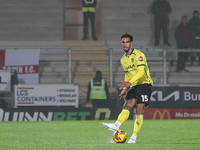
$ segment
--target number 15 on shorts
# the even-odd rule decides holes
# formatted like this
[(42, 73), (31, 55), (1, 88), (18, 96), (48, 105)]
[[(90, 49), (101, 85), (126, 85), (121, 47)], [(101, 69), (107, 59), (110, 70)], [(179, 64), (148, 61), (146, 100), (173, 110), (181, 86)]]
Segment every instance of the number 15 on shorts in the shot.
[(141, 95), (142, 101), (143, 102), (148, 102), (148, 96), (146, 95)]

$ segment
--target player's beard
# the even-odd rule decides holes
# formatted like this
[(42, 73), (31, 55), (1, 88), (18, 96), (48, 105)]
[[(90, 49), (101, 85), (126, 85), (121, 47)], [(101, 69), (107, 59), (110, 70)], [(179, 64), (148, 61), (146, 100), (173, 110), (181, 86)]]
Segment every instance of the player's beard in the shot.
[[(130, 46), (130, 48), (126, 47), (124, 47), (124, 51), (127, 53), (131, 48)], [(126, 48), (127, 48), (127, 49), (126, 50)]]

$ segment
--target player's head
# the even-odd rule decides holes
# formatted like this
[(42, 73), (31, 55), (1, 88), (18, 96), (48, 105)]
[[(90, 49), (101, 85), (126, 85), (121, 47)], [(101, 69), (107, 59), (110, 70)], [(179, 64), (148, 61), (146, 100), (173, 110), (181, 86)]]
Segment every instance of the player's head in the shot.
[(130, 49), (132, 49), (133, 40), (133, 36), (129, 34), (125, 33), (127, 34), (124, 34), (121, 36), (122, 44), (123, 47), (125, 52), (128, 53)]
[(132, 43), (133, 39), (133, 36), (127, 33), (126, 33), (121, 36), (121, 40), (124, 38), (129, 38)]

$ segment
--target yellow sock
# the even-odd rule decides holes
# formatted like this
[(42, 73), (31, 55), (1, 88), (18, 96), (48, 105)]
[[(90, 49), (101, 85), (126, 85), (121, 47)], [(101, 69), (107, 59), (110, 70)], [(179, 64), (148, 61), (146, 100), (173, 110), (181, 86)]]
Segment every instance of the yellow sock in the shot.
[(136, 119), (134, 124), (134, 128), (133, 135), (137, 136), (141, 127), (143, 123), (143, 115), (136, 115)]
[(121, 124), (127, 120), (129, 116), (130, 112), (129, 110), (123, 109), (121, 113), (119, 115), (117, 121), (118, 122)]

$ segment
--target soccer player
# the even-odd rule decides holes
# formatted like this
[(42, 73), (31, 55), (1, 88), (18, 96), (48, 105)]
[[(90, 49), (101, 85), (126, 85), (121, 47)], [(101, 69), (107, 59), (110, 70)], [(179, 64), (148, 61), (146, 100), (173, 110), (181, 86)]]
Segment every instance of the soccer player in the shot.
[(123, 122), (124, 122), (129, 118), (130, 110), (134, 107), (136, 107), (136, 119), (134, 125), (133, 135), (129, 139), (128, 143), (136, 143), (136, 139), (139, 131), (143, 123), (143, 109), (148, 106), (151, 95), (152, 90), (151, 89), (153, 82), (150, 76), (150, 74), (145, 55), (139, 50), (132, 48), (133, 40), (133, 39), (132, 35), (125, 33), (127, 34), (121, 35), (122, 45), (125, 52), (121, 59), (121, 64), (124, 70), (125, 74), (125, 81), (120, 81), (122, 82), (118, 85), (121, 90), (122, 90), (120, 94), (120, 99), (123, 98), (125, 102), (122, 110), (118, 117), (117, 121), (114, 123), (102, 123), (103, 127), (114, 132), (118, 130)]

